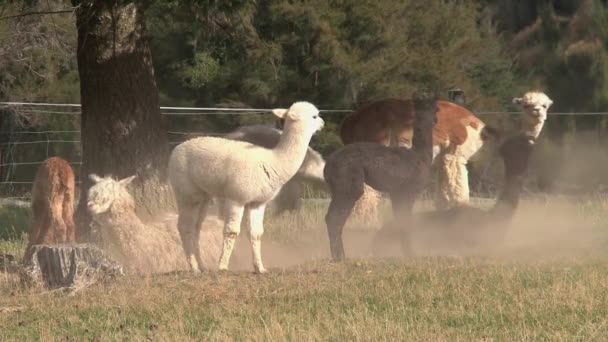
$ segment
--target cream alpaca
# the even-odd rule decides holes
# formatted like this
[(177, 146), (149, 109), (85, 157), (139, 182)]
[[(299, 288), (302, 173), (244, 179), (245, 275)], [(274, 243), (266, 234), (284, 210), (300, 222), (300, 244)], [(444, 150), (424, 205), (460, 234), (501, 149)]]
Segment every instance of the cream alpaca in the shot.
[(553, 102), (547, 95), (539, 91), (530, 91), (525, 93), (523, 97), (513, 99), (513, 103), (521, 106), (525, 114), (525, 118), (522, 123), (522, 131), (527, 134), (536, 138), (538, 137), (547, 118), (547, 113)]
[[(179, 236), (175, 229), (175, 222), (169, 216), (166, 221), (153, 224), (144, 224), (135, 213), (135, 202), (125, 187), (133, 180), (134, 176), (117, 181), (109, 177), (102, 178), (93, 174), (89, 177), (95, 183), (88, 192), (87, 206), (100, 232), (104, 247), (112, 257), (122, 264), (129, 272), (142, 273), (166, 272), (189, 269), (184, 259)], [(216, 231), (208, 230), (203, 239), (210, 241), (209, 245), (216, 247), (208, 249), (205, 255), (205, 260), (217, 260), (219, 256), (222, 236), (218, 228)]]
[(277, 145), (270, 150), (247, 142), (231, 140), (215, 137), (202, 137), (189, 140), (177, 146), (171, 154), (168, 171), (175, 195), (178, 208), (178, 227), (187, 259), (193, 271), (203, 270), (203, 263), (200, 254), (198, 239), (200, 225), (205, 219), (208, 205), (211, 197), (223, 197), (226, 203), (223, 248), (219, 264), (219, 270), (226, 270), (244, 217), (250, 231), (254, 271), (261, 273), (265, 272), (261, 255), (261, 238), (263, 234), (263, 218), (266, 205), (287, 181), (295, 175), (304, 160), (312, 135), (323, 127), (324, 123), (318, 114), (318, 109), (309, 102), (296, 102), (288, 109), (275, 109), (272, 113), (285, 120), (284, 130)]
[[(302, 185), (303, 182), (311, 182), (324, 187), (326, 186), (323, 175), (323, 171), (325, 164), (323, 157), (316, 151), (309, 146), (304, 160), (294, 177), (285, 184), (271, 203), (278, 213), (288, 210), (296, 210), (301, 204), (301, 198), (303, 190)], [(273, 127), (265, 125), (251, 125), (241, 127), (234, 131), (221, 136), (228, 139), (244, 141), (267, 148), (273, 148), (278, 144), (282, 131)], [(224, 213), (223, 201), (218, 199), (219, 212)]]

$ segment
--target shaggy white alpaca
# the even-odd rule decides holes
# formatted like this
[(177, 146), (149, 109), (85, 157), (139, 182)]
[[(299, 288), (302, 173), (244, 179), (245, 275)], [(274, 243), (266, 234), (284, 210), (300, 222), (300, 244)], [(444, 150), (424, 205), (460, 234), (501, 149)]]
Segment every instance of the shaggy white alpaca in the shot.
[(523, 110), (526, 115), (522, 125), (522, 131), (536, 138), (539, 136), (547, 117), (547, 113), (553, 102), (547, 95), (539, 91), (530, 91), (525, 93), (523, 97), (513, 99), (513, 103), (519, 105)]
[(312, 135), (323, 127), (324, 122), (318, 115), (319, 111), (313, 104), (306, 102), (296, 102), (288, 109), (275, 109), (272, 113), (285, 120), (284, 130), (277, 145), (270, 150), (247, 142), (232, 140), (216, 137), (201, 137), (189, 140), (175, 147), (170, 157), (168, 172), (175, 195), (178, 208), (178, 227), (187, 259), (193, 271), (203, 271), (203, 262), (200, 255), (199, 244), (200, 224), (204, 222), (209, 202), (212, 197), (223, 197), (226, 201), (223, 248), (219, 264), (219, 270), (226, 270), (244, 217), (250, 232), (254, 271), (261, 273), (265, 272), (261, 255), (261, 238), (263, 234), (263, 221), (266, 204), (273, 198), (284, 184), (295, 175), (304, 160)]
[[(111, 256), (128, 270), (137, 273), (148, 273), (167, 272), (179, 270), (187, 270), (188, 266), (184, 259), (180, 239), (175, 229), (176, 225), (174, 215), (167, 216), (163, 222), (144, 224), (135, 213), (135, 202), (126, 187), (134, 178), (134, 176), (117, 181), (110, 177), (101, 178), (93, 173), (90, 178), (94, 183), (88, 193), (87, 206), (100, 233), (104, 247)], [(219, 223), (216, 230), (209, 230), (202, 238), (209, 241), (208, 245), (215, 247), (207, 249), (204, 256), (205, 260), (217, 260), (219, 256), (222, 237)]]

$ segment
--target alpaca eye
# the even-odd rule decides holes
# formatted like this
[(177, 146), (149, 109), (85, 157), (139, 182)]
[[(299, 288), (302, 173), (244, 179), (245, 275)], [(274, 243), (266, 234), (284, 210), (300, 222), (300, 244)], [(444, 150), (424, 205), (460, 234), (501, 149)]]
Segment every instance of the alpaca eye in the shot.
[(318, 117), (318, 115), (314, 115), (313, 118), (313, 119), (317, 119)]

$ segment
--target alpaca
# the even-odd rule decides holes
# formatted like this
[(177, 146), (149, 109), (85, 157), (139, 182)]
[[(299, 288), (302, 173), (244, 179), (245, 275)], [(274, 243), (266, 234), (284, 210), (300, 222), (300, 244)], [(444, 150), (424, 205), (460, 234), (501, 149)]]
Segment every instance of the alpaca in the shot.
[(288, 109), (276, 109), (272, 112), (278, 117), (285, 119), (285, 127), (275, 148), (269, 149), (246, 142), (214, 137), (201, 137), (189, 140), (175, 147), (170, 156), (168, 171), (170, 180), (175, 194), (178, 210), (178, 228), (187, 259), (193, 272), (203, 271), (203, 263), (200, 255), (198, 239), (200, 224), (204, 222), (209, 201), (213, 197), (223, 197), (226, 203), (223, 248), (219, 263), (219, 270), (227, 270), (230, 258), (243, 220), (249, 228), (254, 270), (258, 273), (265, 273), (261, 255), (261, 238), (263, 234), (263, 218), (266, 205), (297, 172), (305, 158), (312, 135), (324, 126), (324, 122), (319, 116), (319, 111), (313, 104), (306, 102), (296, 102)]
[[(493, 208), (486, 210), (470, 207), (459, 207), (419, 214), (415, 216), (409, 230), (410, 241), (417, 237), (428, 243), (434, 243), (441, 242), (453, 245), (463, 244), (469, 247), (479, 247), (483, 245), (490, 248), (503, 239), (512, 218), (518, 206), (519, 200), (530, 158), (534, 148), (536, 137), (525, 132), (507, 138), (499, 149), (504, 165), (504, 179), (502, 189)], [(403, 224), (393, 221), (386, 224), (378, 235), (384, 234), (385, 239), (387, 232), (400, 232)]]
[(522, 129), (524, 133), (537, 138), (542, 130), (542, 129), (547, 118), (547, 113), (553, 102), (547, 95), (539, 91), (530, 91), (525, 93), (523, 97), (513, 99), (513, 103), (519, 105), (523, 110), (525, 115), (522, 124)]
[[(445, 209), (469, 204), (469, 191), (467, 163), (474, 158), (478, 151), (490, 141), (495, 142), (494, 137), (485, 133), (486, 124), (462, 106), (446, 101), (438, 101), (438, 122), (433, 131), (434, 165), (438, 172), (437, 186), (434, 193), (434, 201), (437, 209)], [(340, 127), (340, 135), (344, 144), (360, 141), (376, 142), (386, 145), (411, 146), (413, 115), (412, 100), (388, 98), (367, 104), (345, 118)], [(523, 123), (525, 129), (530, 129), (533, 136), (538, 136), (546, 119), (547, 111), (553, 103), (549, 97), (540, 91), (529, 91), (521, 98), (514, 98), (513, 102), (522, 106), (527, 116)]]
[[(104, 249), (128, 271), (141, 274), (150, 273), (159, 273), (183, 270), (188, 270), (188, 265), (184, 259), (180, 240), (171, 217), (167, 217), (163, 222), (144, 224), (136, 214), (134, 199), (126, 188), (136, 176), (128, 177), (119, 181), (109, 177), (100, 177), (92, 173), (89, 177), (93, 182), (93, 186), (88, 190), (87, 207), (100, 234)], [(222, 239), (220, 229), (206, 231), (202, 238), (209, 241), (209, 245), (216, 248), (206, 249), (205, 260), (217, 260)]]
[[(485, 124), (468, 110), (456, 104), (445, 101), (438, 101), (437, 123), (433, 131), (433, 164), (438, 170), (439, 178), (435, 192), (435, 204), (437, 208), (446, 208), (465, 205), (469, 200), (468, 172), (466, 166), (468, 162), (484, 144), (488, 137), (482, 134)], [(340, 127), (340, 135), (344, 145), (356, 142), (374, 142), (389, 146), (398, 146), (411, 147), (414, 121), (414, 112), (413, 101), (409, 99), (386, 98), (367, 104), (345, 118)]]
[[(301, 206), (302, 188), (302, 182), (310, 182), (319, 186), (325, 189), (325, 182), (323, 176), (323, 171), (325, 164), (323, 157), (316, 151), (309, 146), (304, 160), (294, 177), (287, 182), (281, 189), (272, 202), (276, 208), (276, 212), (280, 213), (285, 211), (298, 209)], [(230, 133), (223, 135), (223, 137), (228, 139), (244, 141), (270, 149), (275, 147), (279, 142), (282, 131), (267, 125), (252, 125), (241, 127)], [(219, 207), (223, 207), (221, 200)], [(220, 213), (224, 211), (220, 209)]]
[(433, 128), (437, 120), (436, 113), (438, 109), (435, 99), (415, 99), (414, 104), (416, 112), (416, 119), (414, 125), (414, 135), (411, 150), (398, 147), (389, 147), (374, 143), (355, 143), (347, 145), (333, 153), (326, 161), (324, 175), (332, 196), (328, 211), (325, 219), (327, 226), (332, 257), (336, 262), (345, 258), (342, 240), (342, 230), (347, 219), (351, 213), (355, 203), (362, 195), (365, 183), (377, 191), (389, 193), (391, 200), (394, 214), (409, 216), (416, 197), (423, 189), (430, 175), (433, 152)]
[(75, 174), (69, 163), (60, 157), (51, 157), (44, 161), (37, 171), (33, 185), (31, 205), (32, 209), (32, 220), (28, 236), (29, 241), (26, 250), (26, 255), (30, 253), (32, 245), (47, 244), (68, 243), (75, 242), (75, 228), (73, 220), (75, 185)]

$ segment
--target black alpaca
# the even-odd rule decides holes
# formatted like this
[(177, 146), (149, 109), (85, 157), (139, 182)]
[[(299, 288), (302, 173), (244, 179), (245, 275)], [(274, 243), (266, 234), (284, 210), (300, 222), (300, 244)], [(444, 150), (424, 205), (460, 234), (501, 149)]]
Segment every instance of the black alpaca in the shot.
[(437, 110), (436, 98), (415, 98), (414, 103), (416, 113), (415, 118), (412, 150), (400, 147), (389, 147), (374, 143), (356, 143), (345, 146), (333, 153), (326, 161), (324, 176), (331, 194), (331, 202), (325, 219), (327, 226), (332, 257), (336, 262), (345, 259), (342, 237), (343, 228), (356, 202), (363, 195), (365, 183), (379, 192), (389, 193), (394, 215), (405, 218), (410, 216), (415, 199), (424, 188), (430, 176), (433, 153), (433, 128), (437, 120), (436, 115)]
[[(440, 242), (463, 247), (492, 247), (501, 242), (519, 205), (519, 201), (529, 163), (529, 159), (535, 145), (535, 137), (524, 134), (517, 134), (505, 140), (499, 149), (504, 165), (504, 178), (502, 188), (494, 206), (490, 209), (486, 210), (470, 207), (459, 207), (446, 210), (423, 213), (415, 217), (412, 225), (408, 221), (407, 225), (419, 231), (407, 235), (413, 237), (420, 235), (428, 234)], [(397, 232), (405, 224), (395, 220), (383, 226), (382, 231), (390, 231)]]

